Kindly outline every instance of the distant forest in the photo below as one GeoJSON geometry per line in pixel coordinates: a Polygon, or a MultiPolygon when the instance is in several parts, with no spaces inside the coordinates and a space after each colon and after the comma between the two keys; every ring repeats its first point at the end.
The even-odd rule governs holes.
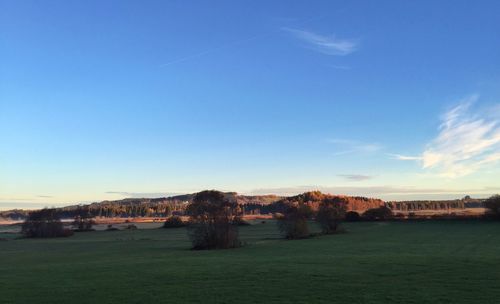
{"type": "MultiPolygon", "coordinates": [[[[347,211],[363,212],[368,209],[386,206],[394,211],[442,210],[458,209],[482,207],[483,199],[474,199],[467,196],[462,199],[454,200],[414,201],[397,201],[385,202],[379,199],[356,196],[344,196],[324,194],[318,191],[314,191],[294,196],[286,197],[271,195],[250,196],[242,195],[232,192],[224,193],[227,197],[236,201],[243,215],[253,215],[282,213],[288,202],[301,202],[306,203],[315,209],[321,198],[325,196],[337,197],[346,203],[347,211]]],[[[174,215],[183,215],[186,207],[192,200],[195,194],[188,194],[171,197],[153,198],[131,198],[119,200],[98,202],[87,205],[75,205],[57,208],[60,218],[73,218],[83,211],[87,212],[94,217],[155,217],[162,218],[174,215]]],[[[31,210],[10,210],[0,212],[0,218],[15,220],[24,220],[31,210]]]]}

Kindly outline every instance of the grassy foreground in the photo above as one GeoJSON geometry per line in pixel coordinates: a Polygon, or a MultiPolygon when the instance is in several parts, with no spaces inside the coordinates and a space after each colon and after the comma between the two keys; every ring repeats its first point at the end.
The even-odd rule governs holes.
{"type": "Polygon", "coordinates": [[[230,250],[208,251],[192,251],[184,229],[157,229],[130,231],[80,233],[71,238],[57,239],[0,241],[0,303],[254,303],[499,303],[500,296],[500,223],[487,222],[353,223],[345,225],[349,233],[294,241],[280,240],[274,221],[240,228],[241,237],[247,244],[244,248],[230,250]]]}

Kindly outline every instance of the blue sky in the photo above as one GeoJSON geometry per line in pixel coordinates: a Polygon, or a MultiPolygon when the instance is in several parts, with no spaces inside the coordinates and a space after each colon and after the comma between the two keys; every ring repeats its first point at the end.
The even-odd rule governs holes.
{"type": "Polygon", "coordinates": [[[356,194],[391,199],[460,197],[467,194],[483,197],[500,191],[500,36],[499,1],[203,1],[0,1],[0,208],[47,206],[137,196],[157,196],[213,188],[251,194],[269,193],[290,194],[315,189],[333,193],[356,194]]]}

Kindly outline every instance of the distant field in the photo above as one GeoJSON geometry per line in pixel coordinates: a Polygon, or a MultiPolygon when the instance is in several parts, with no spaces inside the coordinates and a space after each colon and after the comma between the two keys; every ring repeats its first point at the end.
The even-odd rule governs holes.
{"type": "Polygon", "coordinates": [[[418,222],[356,223],[346,224],[349,233],[303,240],[287,241],[280,239],[274,221],[267,221],[266,225],[257,221],[251,226],[241,227],[241,237],[248,245],[239,249],[215,251],[192,251],[184,229],[146,229],[133,231],[97,232],[80,233],[71,238],[38,240],[14,239],[15,235],[0,233],[0,238],[9,238],[0,242],[0,303],[259,303],[500,303],[500,223],[486,222],[418,222]]]}
{"type": "Polygon", "coordinates": [[[399,213],[403,214],[407,216],[407,215],[412,213],[418,216],[424,216],[441,215],[454,214],[460,216],[479,216],[484,215],[484,214],[487,210],[486,208],[478,207],[476,208],[455,209],[445,210],[428,210],[430,209],[422,210],[400,211],[394,211],[395,213],[399,213]]]}

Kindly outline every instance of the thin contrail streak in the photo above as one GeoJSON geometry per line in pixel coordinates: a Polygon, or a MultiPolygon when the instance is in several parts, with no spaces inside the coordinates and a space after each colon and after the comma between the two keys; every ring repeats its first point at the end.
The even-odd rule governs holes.
{"type": "MultiPolygon", "coordinates": [[[[201,52],[190,55],[173,60],[160,65],[158,67],[162,68],[178,63],[183,62],[195,58],[203,56],[210,53],[236,45],[258,39],[272,35],[283,30],[284,29],[280,28],[266,33],[253,36],[243,39],[237,40],[220,45],[220,46],[208,49],[201,52]]],[[[322,16],[320,17],[316,17],[310,18],[298,23],[299,25],[303,25],[316,20],[325,18],[327,16],[322,16]]]]}
{"type": "Polygon", "coordinates": [[[257,39],[264,37],[269,36],[280,30],[276,30],[274,31],[263,34],[256,35],[251,37],[234,41],[223,44],[217,47],[212,48],[195,54],[183,57],[166,63],[160,65],[160,67],[165,67],[170,65],[188,60],[194,58],[202,56],[206,54],[226,48],[232,46],[242,43],[248,42],[257,39]]]}

